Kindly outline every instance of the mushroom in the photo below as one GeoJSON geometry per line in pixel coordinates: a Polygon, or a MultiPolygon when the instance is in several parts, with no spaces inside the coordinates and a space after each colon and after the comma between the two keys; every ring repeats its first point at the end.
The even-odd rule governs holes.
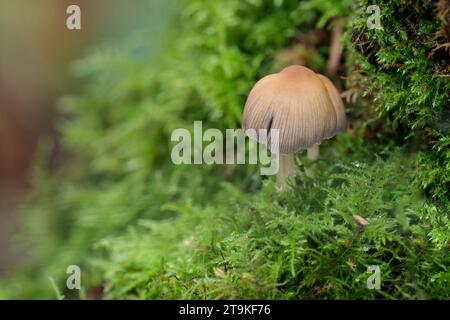
{"type": "Polygon", "coordinates": [[[249,137],[267,146],[272,152],[280,154],[279,169],[277,176],[277,186],[282,189],[286,183],[286,179],[294,174],[294,153],[310,148],[319,143],[324,139],[331,138],[336,134],[337,122],[337,115],[326,86],[315,72],[303,66],[294,65],[285,68],[281,72],[269,75],[258,81],[249,93],[244,109],[243,118],[243,128],[249,137]],[[270,142],[271,132],[275,129],[279,130],[279,141],[272,146],[270,142]],[[261,129],[267,129],[267,137],[261,134],[261,129]],[[259,132],[256,136],[253,132],[259,132]]]}
{"type": "MultiPolygon", "coordinates": [[[[345,132],[347,127],[347,123],[344,105],[339,92],[330,79],[325,76],[321,74],[317,73],[317,75],[325,86],[327,90],[332,103],[336,113],[337,119],[336,131],[335,134],[342,132],[345,132]]],[[[307,150],[307,155],[308,159],[313,160],[317,160],[319,155],[319,144],[316,144],[307,150]]]]}

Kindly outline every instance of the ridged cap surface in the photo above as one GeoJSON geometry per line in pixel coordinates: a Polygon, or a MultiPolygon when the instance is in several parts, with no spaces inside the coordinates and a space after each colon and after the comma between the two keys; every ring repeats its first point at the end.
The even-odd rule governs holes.
{"type": "Polygon", "coordinates": [[[329,94],[329,96],[334,106],[337,118],[337,122],[336,133],[345,132],[347,128],[347,120],[345,112],[344,104],[338,90],[334,85],[330,79],[325,76],[321,74],[317,74],[325,86],[329,94]]]}
{"type": "MultiPolygon", "coordinates": [[[[257,130],[262,129],[279,129],[279,147],[271,151],[278,151],[283,154],[294,153],[309,148],[327,138],[334,136],[336,132],[337,119],[336,112],[325,85],[316,73],[305,67],[296,65],[287,67],[278,73],[269,75],[258,81],[249,93],[244,109],[243,120],[243,130],[253,129],[257,130]]],[[[251,138],[270,147],[270,137],[257,136],[247,133],[251,138]]]]}

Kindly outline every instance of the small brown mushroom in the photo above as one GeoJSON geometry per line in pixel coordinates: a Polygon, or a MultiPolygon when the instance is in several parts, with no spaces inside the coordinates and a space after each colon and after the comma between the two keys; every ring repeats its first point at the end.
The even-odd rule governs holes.
{"type": "MultiPolygon", "coordinates": [[[[347,127],[347,122],[344,105],[342,99],[338,90],[334,85],[330,79],[325,76],[321,74],[317,73],[317,75],[321,80],[325,86],[327,90],[332,103],[335,109],[336,114],[337,118],[337,124],[335,134],[346,131],[347,127]]],[[[313,160],[317,160],[319,155],[319,144],[316,144],[307,150],[307,155],[308,159],[313,160]]]]}
{"type": "Polygon", "coordinates": [[[305,67],[297,65],[293,65],[285,68],[279,73],[268,75],[257,82],[250,92],[245,105],[243,117],[243,127],[249,137],[267,146],[273,152],[280,154],[279,170],[277,177],[277,185],[281,188],[285,185],[286,179],[294,174],[294,153],[307,149],[336,134],[337,118],[336,112],[325,85],[316,73],[305,67]],[[270,142],[271,132],[275,129],[279,130],[279,141],[273,147],[270,142]],[[257,131],[263,129],[267,129],[267,136],[250,134],[249,128],[257,131]]]}

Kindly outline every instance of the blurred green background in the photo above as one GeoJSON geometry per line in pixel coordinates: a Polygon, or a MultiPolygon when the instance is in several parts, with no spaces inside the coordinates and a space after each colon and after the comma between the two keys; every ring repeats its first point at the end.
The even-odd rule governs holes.
{"type": "Polygon", "coordinates": [[[23,200],[23,193],[29,185],[31,165],[35,158],[38,142],[44,137],[53,141],[49,150],[52,168],[61,158],[61,149],[57,131],[58,113],[56,109],[57,103],[62,95],[77,92],[80,84],[72,78],[73,61],[106,43],[113,45],[128,37],[136,37],[136,33],[145,33],[145,45],[150,51],[153,46],[158,46],[164,31],[173,20],[172,16],[179,4],[175,1],[170,2],[138,0],[132,2],[121,0],[71,1],[50,0],[36,1],[23,0],[13,1],[1,0],[0,6],[0,98],[0,274],[6,273],[20,254],[10,248],[13,235],[17,230],[17,207],[23,200]],[[82,12],[82,30],[67,30],[66,25],[66,8],[72,4],[80,5],[82,12]]]}

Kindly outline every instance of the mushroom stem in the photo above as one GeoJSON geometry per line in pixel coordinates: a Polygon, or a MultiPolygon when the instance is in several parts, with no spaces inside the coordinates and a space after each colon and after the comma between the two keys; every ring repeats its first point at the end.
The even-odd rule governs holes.
{"type": "Polygon", "coordinates": [[[312,161],[316,161],[318,159],[319,155],[319,144],[316,144],[311,147],[312,148],[307,149],[307,158],[312,161]]]}
{"type": "Polygon", "coordinates": [[[280,154],[279,157],[279,170],[277,176],[277,187],[281,190],[286,186],[286,182],[288,178],[294,175],[294,154],[292,153],[290,154],[280,154]]]}

